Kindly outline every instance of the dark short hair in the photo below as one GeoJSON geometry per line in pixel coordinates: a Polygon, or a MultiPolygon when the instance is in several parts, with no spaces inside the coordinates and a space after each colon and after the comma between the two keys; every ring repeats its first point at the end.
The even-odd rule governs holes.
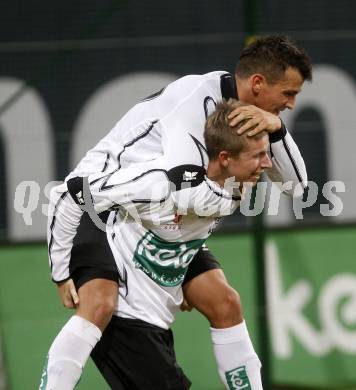
{"type": "Polygon", "coordinates": [[[289,66],[298,70],[304,80],[312,81],[312,67],[310,59],[308,55],[304,49],[300,48],[286,36],[278,35],[267,35],[269,36],[260,37],[244,48],[241,53],[239,59],[235,72],[237,77],[243,79],[247,78],[256,73],[260,73],[264,75],[269,83],[273,83],[280,80],[289,66]]]}
{"type": "Polygon", "coordinates": [[[236,107],[247,105],[247,104],[240,102],[235,99],[229,99],[229,101],[224,100],[220,103],[218,103],[214,112],[208,117],[205,125],[204,136],[208,156],[210,160],[215,160],[218,158],[220,151],[228,151],[233,157],[237,157],[238,155],[244,148],[248,139],[253,139],[257,140],[268,134],[264,131],[259,133],[252,137],[248,137],[246,132],[241,135],[237,134],[237,130],[242,127],[246,120],[239,122],[237,126],[233,127],[229,125],[230,119],[229,121],[228,116],[236,107]]]}

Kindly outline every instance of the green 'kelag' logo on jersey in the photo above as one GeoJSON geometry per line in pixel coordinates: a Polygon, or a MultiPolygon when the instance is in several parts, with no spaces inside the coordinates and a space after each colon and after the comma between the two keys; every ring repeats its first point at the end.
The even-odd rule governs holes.
{"type": "Polygon", "coordinates": [[[139,242],[136,248],[133,258],[136,267],[140,269],[148,275],[153,280],[161,286],[170,287],[176,286],[182,283],[189,264],[205,240],[193,240],[185,242],[169,242],[160,238],[150,231],[145,234],[145,236],[139,242]]]}
{"type": "Polygon", "coordinates": [[[249,379],[247,375],[245,366],[242,366],[226,372],[225,371],[225,376],[227,381],[228,387],[231,390],[251,390],[251,387],[249,379]]]}

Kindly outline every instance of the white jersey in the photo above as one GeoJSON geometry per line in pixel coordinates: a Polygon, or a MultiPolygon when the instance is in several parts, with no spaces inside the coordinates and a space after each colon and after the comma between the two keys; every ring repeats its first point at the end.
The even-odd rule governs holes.
{"type": "MultiPolygon", "coordinates": [[[[168,85],[165,89],[135,105],[97,145],[87,153],[75,169],[66,179],[88,176],[91,183],[96,180],[101,183],[104,177],[110,177],[110,180],[124,180],[125,175],[142,174],[147,171],[143,176],[152,182],[164,182],[163,177],[180,173],[183,182],[197,183],[189,192],[189,196],[202,211],[206,200],[211,200],[213,209],[219,210],[211,217],[211,226],[222,211],[226,215],[233,210],[235,205],[231,197],[228,202],[225,196],[211,196],[219,192],[216,185],[207,179],[202,180],[208,163],[203,136],[206,118],[223,98],[236,97],[235,82],[228,72],[219,71],[201,75],[192,75],[184,77],[168,85]]],[[[69,260],[73,241],[82,212],[71,200],[66,190],[60,189],[54,190],[53,194],[62,194],[54,206],[54,216],[49,218],[48,234],[49,254],[53,280],[57,282],[69,278],[69,260]],[[67,212],[58,213],[59,205],[67,212]]],[[[292,193],[296,184],[301,183],[306,184],[307,177],[304,162],[296,145],[289,133],[284,128],[270,136],[271,146],[271,155],[273,166],[269,173],[273,180],[282,182],[293,181],[292,193]]],[[[198,229],[199,218],[193,223],[189,220],[193,231],[200,234],[178,236],[178,231],[162,226],[171,226],[172,219],[176,212],[177,203],[170,191],[170,196],[166,195],[173,202],[168,208],[167,220],[158,227],[147,220],[141,228],[155,233],[154,240],[163,240],[169,242],[186,242],[197,239],[204,240],[210,228],[205,217],[202,230],[198,229]]],[[[121,212],[113,213],[108,221],[107,237],[116,259],[124,254],[132,253],[133,245],[124,253],[127,234],[136,234],[136,228],[128,233],[125,230],[121,212]]],[[[97,210],[120,208],[122,202],[112,203],[117,195],[110,199],[106,198],[110,187],[106,182],[104,191],[95,192],[95,187],[90,186],[95,198],[95,205],[97,210]]],[[[137,196],[140,191],[142,181],[136,179],[129,193],[137,196]]],[[[137,242],[139,235],[143,241],[146,233],[143,229],[131,242],[137,242]]],[[[150,193],[152,199],[141,197],[136,202],[151,200],[156,196],[150,193]]],[[[188,192],[179,188],[176,194],[183,194],[188,192]]],[[[145,210],[141,208],[140,217],[144,218],[145,210]]],[[[181,298],[181,294],[175,301],[174,307],[181,298]]],[[[168,315],[164,323],[169,324],[168,315]]],[[[158,284],[151,279],[152,283],[158,284]]]]}
{"type": "Polygon", "coordinates": [[[239,188],[222,188],[205,176],[205,170],[201,167],[197,170],[191,170],[185,165],[166,170],[165,160],[160,159],[146,164],[136,164],[131,167],[119,169],[109,174],[102,173],[89,176],[72,178],[52,191],[52,196],[59,200],[63,194],[69,193],[63,210],[59,205],[54,215],[66,215],[80,205],[85,205],[85,209],[95,222],[96,213],[108,210],[113,210],[105,226],[108,242],[113,253],[122,283],[119,290],[119,302],[115,314],[122,317],[137,318],[164,328],[169,328],[183,299],[181,287],[188,265],[214,229],[221,216],[230,215],[237,207],[241,198],[239,188]]]}

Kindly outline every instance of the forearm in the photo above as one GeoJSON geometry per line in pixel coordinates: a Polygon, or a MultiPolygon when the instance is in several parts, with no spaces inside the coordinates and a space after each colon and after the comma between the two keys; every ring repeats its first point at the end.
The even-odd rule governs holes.
{"type": "Polygon", "coordinates": [[[82,215],[82,211],[74,202],[67,190],[66,184],[65,183],[52,189],[50,200],[50,211],[48,219],[47,235],[48,245],[49,261],[53,281],[60,282],[69,278],[69,268],[70,256],[73,244],[73,240],[76,234],[79,223],[82,215]]]}
{"type": "Polygon", "coordinates": [[[232,214],[240,204],[241,196],[238,186],[237,188],[238,183],[228,182],[225,188],[222,188],[212,181],[205,177],[198,185],[181,189],[173,193],[173,198],[179,214],[193,213],[202,217],[222,217],[232,214]]]}

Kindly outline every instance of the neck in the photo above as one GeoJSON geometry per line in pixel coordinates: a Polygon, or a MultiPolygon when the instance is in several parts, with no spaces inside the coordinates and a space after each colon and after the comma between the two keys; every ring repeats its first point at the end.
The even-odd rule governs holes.
{"type": "Polygon", "coordinates": [[[207,177],[211,180],[215,182],[222,187],[224,187],[224,185],[226,178],[226,174],[221,167],[218,160],[213,160],[215,161],[209,161],[207,172],[207,177]]]}
{"type": "Polygon", "coordinates": [[[254,98],[251,88],[250,84],[249,79],[243,79],[237,78],[235,75],[237,92],[240,101],[244,102],[245,103],[254,104],[255,99],[254,98]]]}
{"type": "MultiPolygon", "coordinates": [[[[225,184],[225,182],[228,177],[225,170],[221,166],[218,161],[209,161],[207,172],[207,177],[211,180],[215,182],[222,188],[224,188],[225,184]]],[[[242,195],[244,191],[244,184],[240,183],[238,190],[242,195]]]]}

